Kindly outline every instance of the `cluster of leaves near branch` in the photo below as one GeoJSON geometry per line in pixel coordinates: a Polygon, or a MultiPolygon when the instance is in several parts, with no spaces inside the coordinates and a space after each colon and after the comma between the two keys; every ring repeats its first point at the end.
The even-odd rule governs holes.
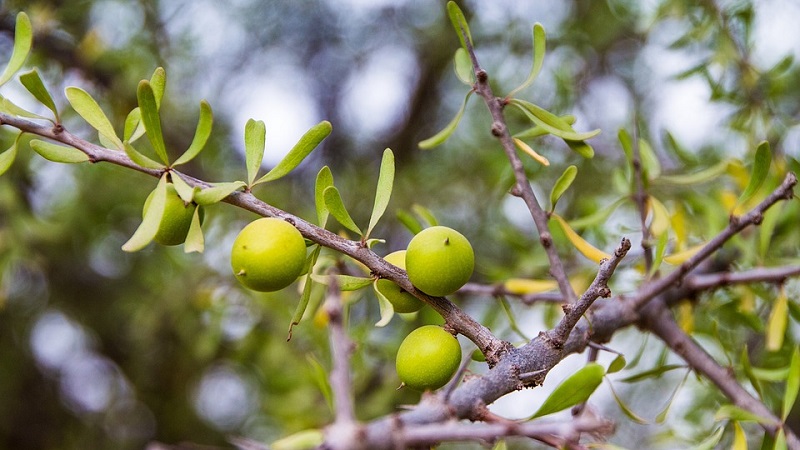
{"type": "MultiPolygon", "coordinates": [[[[443,130],[418,144],[424,150],[445,144],[456,131],[473,94],[484,101],[493,119],[487,127],[499,142],[514,175],[508,192],[524,201],[549,268],[538,277],[507,275],[492,287],[470,282],[475,264],[473,248],[461,233],[440,225],[431,210],[415,206],[416,215],[401,211],[396,217],[415,235],[407,250],[381,257],[375,252],[387,243],[372,235],[388,208],[395,181],[395,160],[392,150],[383,151],[372,211],[365,229],[351,215],[329,167],[319,169],[314,185],[315,224],[265,202],[253,194],[253,188],[290,175],[331,133],[332,125],[325,120],[309,130],[277,165],[260,177],[266,141],[265,123],[251,118],[244,129],[245,179],[211,183],[178,170],[199,157],[212,133],[212,107],[203,100],[191,145],[177,153],[166,144],[161,106],[167,91],[167,74],[161,67],[136,87],[137,105],[117,127],[87,90],[70,86],[64,92],[69,105],[96,133],[98,145],[73,134],[62,125],[63,108],[58,106],[36,68],[17,77],[22,85],[50,114],[45,116],[28,111],[5,97],[0,98],[0,125],[19,131],[10,148],[0,154],[0,174],[10,170],[24,144],[49,161],[68,164],[109,162],[159,179],[143,206],[141,222],[120,250],[135,253],[154,243],[169,246],[183,244],[187,253],[204,251],[204,220],[221,201],[267,217],[247,224],[233,244],[230,257],[233,275],[248,289],[266,292],[281,290],[300,280],[296,308],[288,330],[311,317],[329,328],[333,368],[317,380],[333,411],[333,423],[276,441],[271,448],[392,448],[429,445],[450,441],[497,441],[495,448],[506,448],[506,437],[527,437],[557,448],[587,448],[613,436],[613,423],[590,408],[596,389],[614,373],[636,370],[646,347],[636,355],[624,355],[604,345],[617,330],[634,324],[663,341],[685,363],[672,365],[663,358],[654,367],[629,374],[618,382],[631,383],[656,378],[679,368],[686,373],[655,419],[642,418],[611,388],[622,415],[616,421],[664,422],[673,398],[692,371],[719,390],[718,407],[707,436],[695,440],[698,448],[712,448],[724,441],[739,449],[760,438],[763,448],[800,448],[797,431],[787,424],[800,388],[800,355],[789,325],[800,313],[787,282],[800,273],[794,254],[773,257],[774,235],[792,233],[798,206],[794,194],[796,161],[774,154],[767,140],[757,145],[750,160],[727,159],[690,173],[667,173],[649,141],[623,129],[617,133],[626,169],[610,181],[622,195],[588,216],[569,218],[555,211],[579,176],[577,163],[557,170],[537,148],[545,135],[557,139],[574,160],[592,160],[596,152],[590,142],[601,130],[577,131],[575,116],[556,114],[516,95],[534,83],[544,64],[546,31],[537,23],[532,30],[532,66],[527,80],[501,98],[492,93],[488,72],[481,67],[468,23],[461,9],[451,1],[446,9],[460,43],[453,60],[456,75],[468,88],[461,108],[443,130]],[[444,320],[444,327],[425,325],[410,333],[397,352],[396,366],[400,381],[427,394],[412,410],[365,421],[357,421],[348,365],[353,347],[347,332],[350,306],[343,297],[371,286],[381,310],[376,327],[386,327],[398,312],[407,320],[424,317],[420,311],[427,304],[444,320]],[[587,350],[590,361],[555,388],[528,420],[511,422],[490,412],[486,406],[514,391],[541,386],[550,370],[569,355],[587,350]],[[599,226],[621,208],[631,208],[641,221],[628,232],[641,236],[641,249],[624,263],[636,277],[637,286],[614,298],[608,283],[631,249],[631,241],[624,237],[612,252],[601,250],[581,233],[599,226]],[[498,337],[444,296],[469,296],[487,292],[498,299],[509,326],[525,341],[518,347],[498,337]],[[529,303],[555,299],[564,313],[553,314],[550,328],[531,340],[519,327],[507,298],[518,298],[529,303]],[[714,336],[728,361],[715,360],[690,336],[695,316],[716,307],[728,314],[717,319],[735,340],[714,336]],[[715,208],[668,196],[669,189],[692,189],[726,177],[735,189],[708,190],[719,199],[715,208]],[[533,163],[560,172],[544,204],[534,193],[525,167],[533,163]],[[685,226],[691,214],[708,214],[708,229],[693,233],[685,226]],[[760,337],[762,367],[752,365],[753,349],[741,345],[750,335],[760,337]],[[589,282],[575,263],[564,255],[579,255],[593,263],[589,282]],[[464,335],[474,360],[461,358],[461,345],[451,335],[464,335]],[[739,253],[731,257],[719,251],[731,241],[739,253]],[[512,134],[507,115],[526,125],[512,134]],[[721,287],[727,289],[721,299],[704,295],[721,287]],[[597,362],[605,352],[613,355],[608,365],[597,362]],[[572,408],[572,418],[551,417],[572,408]],[[329,224],[331,215],[346,232],[329,224]],[[325,300],[312,301],[323,290],[325,300]]],[[[13,53],[0,79],[0,86],[12,81],[24,66],[33,41],[33,29],[26,13],[17,15],[13,53]]],[[[256,449],[262,444],[236,438],[239,446],[256,449]]]]}

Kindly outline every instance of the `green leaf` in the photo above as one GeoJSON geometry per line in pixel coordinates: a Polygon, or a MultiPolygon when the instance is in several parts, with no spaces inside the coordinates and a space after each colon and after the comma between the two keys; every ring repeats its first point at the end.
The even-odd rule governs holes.
{"type": "Polygon", "coordinates": [[[9,148],[0,154],[0,175],[3,175],[10,167],[13,163],[16,157],[18,150],[18,145],[19,135],[9,148]]]}
{"type": "MultiPolygon", "coordinates": [[[[195,252],[202,253],[204,250],[204,237],[203,235],[200,217],[202,206],[198,206],[195,210],[192,219],[184,244],[184,252],[187,253],[195,252]]],[[[180,177],[173,177],[174,180],[180,177]]]]}
{"type": "MultiPolygon", "coordinates": [[[[523,139],[529,139],[538,137],[550,134],[548,131],[534,124],[533,126],[521,132],[517,133],[512,137],[523,139]]],[[[573,115],[565,115],[559,117],[561,120],[570,125],[573,125],[576,121],[576,117],[573,115]]]]}
{"type": "Polygon", "coordinates": [[[187,204],[194,201],[194,194],[196,190],[199,191],[199,189],[192,188],[175,170],[170,172],[171,177],[170,178],[175,189],[181,199],[187,204]]]}
{"type": "Polygon", "coordinates": [[[17,14],[16,19],[14,45],[11,57],[8,64],[0,76],[0,86],[9,81],[23,66],[31,49],[33,40],[33,32],[32,25],[28,16],[23,11],[17,14]]]}
{"type": "Polygon", "coordinates": [[[532,84],[540,72],[543,65],[546,48],[546,34],[543,26],[538,22],[534,24],[532,32],[532,67],[529,76],[521,85],[510,92],[506,97],[511,98],[516,93],[532,84]]]}
{"type": "Polygon", "coordinates": [[[16,116],[34,119],[51,120],[46,117],[33,113],[22,108],[15,104],[7,98],[0,96],[0,111],[16,116]]]}
{"type": "Polygon", "coordinates": [[[502,296],[497,298],[501,306],[504,311],[509,322],[510,327],[519,337],[525,341],[530,341],[530,339],[521,329],[516,322],[515,315],[511,309],[510,305],[505,297],[502,296]]]}
{"type": "Polygon", "coordinates": [[[141,109],[137,106],[126,117],[123,136],[125,141],[132,143],[139,139],[143,135],[145,134],[145,129],[141,119],[141,109]]]}
{"type": "Polygon", "coordinates": [[[666,185],[679,185],[688,186],[703,183],[717,179],[726,172],[731,160],[724,160],[710,167],[690,174],[668,175],[663,175],[653,180],[653,184],[666,185]]]}
{"type": "Polygon", "coordinates": [[[464,48],[458,48],[454,55],[454,70],[458,79],[465,84],[471,86],[474,81],[474,72],[472,62],[468,53],[464,48]]]}
{"type": "Polygon", "coordinates": [[[121,151],[124,147],[122,142],[116,134],[110,121],[98,104],[87,92],[80,88],[76,87],[67,87],[65,91],[66,96],[73,109],[90,125],[109,141],[114,143],[115,147],[121,151]]]}
{"type": "Polygon", "coordinates": [[[784,289],[780,287],[779,293],[772,307],[766,327],[765,346],[768,351],[779,351],[783,345],[788,324],[788,299],[784,289]]]}
{"type": "Polygon", "coordinates": [[[205,188],[195,193],[193,197],[195,202],[199,205],[211,205],[219,202],[235,191],[247,185],[241,181],[234,181],[236,182],[212,183],[211,187],[205,188]]]}
{"type": "Polygon", "coordinates": [[[56,122],[60,122],[59,114],[53,99],[50,93],[44,84],[36,68],[20,76],[20,81],[27,90],[41,103],[53,112],[56,122]]]}
{"type": "Polygon", "coordinates": [[[769,249],[774,236],[775,236],[774,232],[780,218],[783,217],[782,210],[782,206],[776,205],[764,212],[762,222],[758,229],[759,231],[759,247],[758,245],[759,254],[763,259],[766,255],[769,249]]]}
{"type": "Polygon", "coordinates": [[[424,229],[421,223],[411,214],[404,210],[396,210],[396,217],[411,233],[415,235],[424,229]]]}
{"type": "Polygon", "coordinates": [[[532,103],[517,99],[513,99],[511,103],[516,106],[533,122],[540,127],[548,131],[549,133],[568,141],[584,141],[593,137],[600,133],[599,129],[594,130],[589,132],[579,133],[574,130],[572,126],[554,114],[532,103]]]}
{"type": "Polygon", "coordinates": [[[326,121],[322,121],[307,131],[284,158],[271,170],[252,185],[254,185],[271,181],[276,180],[288,174],[302,162],[332,131],[332,126],[330,122],[326,121]]]}
{"type": "Polygon", "coordinates": [[[778,431],[776,435],[773,450],[787,450],[787,445],[785,433],[782,427],[778,429],[778,431]]]}
{"type": "Polygon", "coordinates": [[[648,421],[638,415],[631,410],[627,405],[618,395],[614,389],[610,381],[608,384],[612,394],[617,404],[620,408],[622,410],[623,414],[636,423],[644,425],[649,423],[648,421]]]}
{"type": "Polygon", "coordinates": [[[609,374],[618,372],[625,368],[626,364],[626,360],[623,354],[619,354],[610,364],[606,372],[609,374]]]}
{"type": "Polygon", "coordinates": [[[159,162],[155,161],[136,150],[130,143],[126,142],[124,144],[124,150],[126,154],[133,162],[142,167],[149,169],[158,170],[166,168],[166,166],[159,162]]]}
{"type": "Polygon", "coordinates": [[[715,449],[717,445],[720,441],[723,435],[725,428],[720,426],[717,430],[706,439],[691,449],[694,450],[711,450],[715,449]]]}
{"type": "Polygon", "coordinates": [[[715,414],[714,419],[715,421],[728,420],[734,420],[740,422],[756,422],[765,425],[774,425],[774,421],[769,418],[762,417],[749,411],[743,409],[732,404],[727,404],[720,407],[715,414]]]}
{"type": "Polygon", "coordinates": [[[781,418],[785,421],[786,420],[794,405],[800,389],[800,349],[795,346],[789,367],[789,372],[786,381],[786,388],[783,399],[782,412],[781,418]]]}
{"type": "Polygon", "coordinates": [[[322,393],[331,412],[334,410],[333,397],[328,375],[323,365],[311,353],[307,353],[306,357],[313,370],[312,371],[313,377],[317,385],[322,393]]]}
{"type": "Polygon", "coordinates": [[[600,207],[597,211],[587,216],[578,219],[572,220],[568,223],[576,230],[587,228],[604,223],[609,216],[622,204],[627,201],[627,197],[621,197],[609,205],[604,207],[600,207]]]}
{"type": "Polygon", "coordinates": [[[325,166],[318,172],[315,183],[315,205],[318,219],[318,223],[320,227],[324,228],[326,224],[329,215],[329,211],[325,204],[324,195],[325,189],[334,185],[333,175],[329,167],[325,166]]]}
{"type": "Polygon", "coordinates": [[[53,162],[66,163],[76,163],[85,162],[90,160],[89,156],[76,148],[63,146],[39,140],[30,141],[31,148],[43,157],[53,162]]]}
{"type": "Polygon", "coordinates": [[[379,303],[380,314],[381,318],[375,325],[377,327],[383,327],[387,325],[391,320],[393,318],[394,312],[393,306],[389,300],[381,293],[377,286],[377,279],[373,284],[373,289],[375,293],[379,303]]]}
{"type": "Polygon", "coordinates": [[[759,380],[754,372],[751,364],[749,359],[749,355],[746,343],[740,358],[740,362],[742,366],[744,372],[759,397],[762,397],[761,384],[759,380]]]}
{"type": "Polygon", "coordinates": [[[361,236],[363,234],[359,228],[352,219],[349,213],[344,205],[338,190],[335,186],[328,186],[323,192],[324,203],[330,214],[334,216],[342,225],[361,236]]]}
{"type": "Polygon", "coordinates": [[[631,165],[633,160],[633,142],[631,137],[628,132],[624,129],[620,129],[618,132],[618,140],[620,141],[622,149],[626,157],[628,165],[631,165]]]}
{"type": "Polygon", "coordinates": [[[204,99],[200,104],[200,112],[198,122],[193,140],[189,147],[172,165],[173,167],[190,161],[198,155],[202,151],[206,144],[211,133],[213,122],[213,115],[210,105],[204,99]]]}
{"type": "Polygon", "coordinates": [[[447,9],[450,20],[458,37],[462,47],[465,51],[469,50],[467,43],[468,41],[471,48],[473,43],[468,24],[463,13],[457,4],[453,1],[449,1],[447,4],[447,9]]]}
{"type": "Polygon", "coordinates": [[[589,144],[583,141],[577,141],[565,140],[570,149],[577,153],[581,156],[587,159],[591,159],[594,155],[594,151],[593,147],[589,144]]]}
{"type": "Polygon", "coordinates": [[[639,153],[643,172],[647,181],[652,180],[660,176],[661,170],[661,165],[652,148],[648,142],[643,139],[639,139],[639,153]]]}
{"type": "Polygon", "coordinates": [[[245,150],[248,186],[252,186],[262,163],[265,146],[265,138],[266,130],[265,123],[259,120],[249,119],[245,127],[245,150]]]}
{"type": "Polygon", "coordinates": [[[586,401],[594,392],[601,382],[605,374],[605,370],[600,364],[594,363],[589,363],[562,382],[548,397],[537,411],[531,418],[532,419],[560,411],[581,403],[586,401]]]}
{"type": "Polygon", "coordinates": [[[165,91],[166,85],[166,73],[162,66],[155,69],[155,70],[149,82],[153,92],[157,110],[160,110],[161,102],[165,91]]]}
{"type": "Polygon", "coordinates": [[[291,340],[294,325],[299,324],[303,317],[308,306],[310,300],[313,283],[311,277],[314,268],[321,251],[321,246],[316,245],[310,253],[306,262],[306,266],[304,271],[308,274],[305,279],[303,290],[300,301],[295,310],[289,326],[287,341],[291,340]]]}
{"type": "Polygon", "coordinates": [[[737,208],[743,205],[755,195],[765,180],[768,174],[772,157],[769,142],[763,140],[757,147],[751,176],[748,185],[737,201],[737,208]]]}
{"type": "Polygon", "coordinates": [[[131,238],[122,246],[122,250],[128,252],[134,252],[140,250],[149,244],[157,234],[164,211],[166,203],[167,185],[167,174],[165,173],[160,179],[158,184],[154,191],[153,197],[144,212],[143,220],[131,238]]]}
{"type": "Polygon", "coordinates": [[[666,248],[669,241],[669,233],[662,233],[658,236],[658,240],[656,244],[656,249],[654,257],[652,266],[648,274],[648,278],[652,277],[657,272],[660,267],[662,262],[665,255],[666,248]]]}
{"type": "Polygon", "coordinates": [[[551,212],[554,211],[557,203],[560,198],[572,184],[576,177],[577,173],[577,167],[574,165],[569,165],[555,183],[551,191],[550,197],[551,207],[551,212]]]}
{"type": "Polygon", "coordinates": [[[421,205],[417,204],[412,204],[412,211],[427,222],[430,227],[439,225],[438,221],[434,214],[427,208],[421,205]]]}
{"type": "Polygon", "coordinates": [[[160,116],[158,109],[158,104],[156,100],[154,90],[149,81],[143,80],[139,82],[137,93],[137,99],[146,133],[157,155],[165,165],[169,165],[169,159],[167,153],[162,131],[160,116]]]}
{"type": "Polygon", "coordinates": [[[469,91],[455,117],[440,131],[433,136],[422,141],[418,145],[420,149],[427,150],[438,146],[445,142],[453,133],[456,129],[465,111],[468,100],[474,91],[469,91]]]}
{"type": "Polygon", "coordinates": [[[285,437],[271,443],[269,447],[272,450],[310,450],[318,447],[324,443],[325,439],[325,434],[320,430],[313,429],[309,430],[304,430],[285,437]]]}
{"type": "Polygon", "coordinates": [[[373,283],[374,279],[367,277],[360,277],[340,274],[334,275],[316,275],[312,274],[311,279],[321,284],[329,285],[331,277],[335,278],[336,284],[341,291],[355,291],[366,287],[373,283]]]}
{"type": "Polygon", "coordinates": [[[659,366],[653,369],[641,372],[622,379],[617,381],[628,383],[631,383],[640,381],[645,379],[656,378],[667,372],[678,369],[684,369],[687,367],[684,365],[672,364],[670,365],[665,365],[659,366]]]}
{"type": "Polygon", "coordinates": [[[385,212],[389,202],[392,193],[395,171],[394,155],[390,148],[386,148],[383,154],[376,191],[374,205],[366,235],[367,238],[374,227],[385,212]]]}

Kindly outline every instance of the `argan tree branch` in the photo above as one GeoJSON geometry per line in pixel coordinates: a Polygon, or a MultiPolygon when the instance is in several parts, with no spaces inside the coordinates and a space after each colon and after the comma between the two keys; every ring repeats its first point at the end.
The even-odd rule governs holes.
{"type": "MultiPolygon", "coordinates": [[[[317,226],[262,201],[249,192],[238,191],[229,195],[223,201],[262,216],[281,218],[293,224],[303,236],[314,242],[342,253],[366,265],[375,275],[394,281],[402,288],[429,304],[445,319],[452,329],[473,341],[486,355],[487,361],[494,362],[509,344],[497,339],[488,329],[477,322],[450,301],[442,297],[431,297],[416,289],[410,282],[405,271],[388,263],[360,242],[345,239],[332,232],[317,226]]],[[[5,125],[73,147],[85,153],[93,163],[107,162],[141,172],[154,177],[160,177],[164,171],[143,168],[135,163],[123,152],[105,148],[82,139],[72,134],[59,125],[43,125],[0,112],[0,125],[5,125]]],[[[190,186],[204,188],[211,187],[209,183],[171,169],[180,175],[190,186]]]]}
{"type": "Polygon", "coordinates": [[[784,266],[786,267],[764,268],[757,268],[741,272],[697,275],[686,277],[684,283],[688,285],[693,289],[698,290],[709,291],[720,287],[738,284],[765,282],[780,284],[790,278],[800,275],[800,266],[784,266]]]}

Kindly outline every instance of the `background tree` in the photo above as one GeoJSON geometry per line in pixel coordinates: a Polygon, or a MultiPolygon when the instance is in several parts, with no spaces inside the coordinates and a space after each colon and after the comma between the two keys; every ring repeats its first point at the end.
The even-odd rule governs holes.
{"type": "MultiPolygon", "coordinates": [[[[538,294],[530,281],[508,284],[509,279],[550,280],[558,274],[524,203],[507,192],[526,197],[490,129],[500,113],[488,89],[503,97],[524,80],[531,62],[530,25],[540,20],[547,30],[547,58],[534,86],[514,95],[560,114],[576,114],[578,130],[604,130],[590,141],[597,156],[585,160],[556,138],[524,140],[550,160],[546,167],[522,154],[523,169],[546,213],[549,191],[568,166],[575,165],[578,176],[553,209],[589,242],[611,254],[624,236],[634,243],[609,285],[616,297],[600,301],[592,314],[593,340],[604,342],[621,327],[636,323],[642,332],[626,329],[606,345],[626,355],[628,364],[589,400],[589,410],[604,418],[617,417],[615,435],[586,412],[577,421],[530,422],[531,429],[513,426],[487,413],[484,424],[455,430],[470,440],[525,433],[552,444],[574,439],[583,426],[622,446],[686,446],[703,441],[741,444],[743,429],[753,444],[776,430],[771,420],[755,421],[729,403],[763,417],[787,415],[796,371],[792,327],[796,318],[797,201],[763,204],[770,194],[791,192],[783,175],[796,168],[798,69],[788,48],[764,30],[780,27],[775,10],[791,18],[792,6],[768,2],[724,4],[669,1],[643,6],[636,2],[571,2],[545,7],[462,5],[475,41],[477,62],[488,72],[491,85],[478,83],[477,93],[488,95],[489,109],[473,98],[456,132],[434,152],[420,152],[416,144],[448,124],[468,89],[452,75],[452,52],[460,46],[442,4],[401,3],[370,7],[310,1],[271,5],[243,2],[224,8],[195,2],[4,3],[8,56],[18,11],[24,8],[33,22],[34,51],[26,64],[36,67],[55,98],[66,131],[95,142],[96,133],[67,106],[63,86],[78,85],[98,99],[118,131],[137,102],[137,82],[163,65],[170,75],[161,111],[167,148],[185,149],[193,139],[198,101],[206,98],[215,110],[214,131],[204,153],[182,169],[200,179],[214,181],[243,179],[245,120],[296,117],[295,135],[274,144],[275,128],[268,128],[266,166],[272,167],[308,127],[326,118],[335,129],[312,156],[287,177],[253,191],[258,198],[308,220],[314,219],[314,174],[328,164],[352,216],[363,224],[369,216],[382,149],[391,146],[396,156],[396,177],[389,210],[424,218],[430,210],[440,222],[461,230],[474,245],[479,266],[471,284],[456,296],[457,304],[502,339],[519,344],[556,325],[567,286],[538,294]],[[660,281],[677,272],[658,257],[709,242],[728,229],[731,238],[713,260],[672,289],[660,281]],[[691,104],[665,118],[662,94],[674,92],[673,77],[701,92],[703,109],[691,104]],[[718,362],[678,359],[667,348],[685,348],[699,341],[718,362]],[[718,120],[695,123],[693,134],[670,117],[692,115],[696,108],[718,120]],[[749,403],[735,387],[717,389],[718,377],[731,384],[731,373],[763,402],[749,403]],[[747,188],[754,177],[771,160],[759,191],[747,188]],[[675,306],[676,328],[658,306],[675,306]],[[606,386],[611,386],[627,409],[624,416],[606,386]],[[625,315],[663,291],[637,316],[625,315]],[[738,230],[749,219],[762,227],[738,230]],[[377,83],[388,76],[400,89],[377,83]]],[[[296,431],[342,423],[335,407],[320,408],[344,362],[328,353],[329,330],[340,330],[335,302],[315,309],[327,296],[321,285],[313,292],[312,311],[286,344],[285,334],[299,296],[292,287],[275,294],[254,294],[233,283],[227,259],[233,239],[254,214],[222,205],[209,207],[205,224],[206,252],[201,256],[152,245],[133,255],[119,250],[140,222],[142,202],[154,185],[145,176],[107,164],[55,165],[29,151],[25,134],[13,165],[0,181],[2,285],[0,411],[3,446],[11,448],[139,448],[149,442],[227,444],[231,434],[267,443],[296,431]]],[[[400,389],[392,364],[399,341],[415,327],[442,320],[431,308],[378,329],[379,305],[369,290],[344,293],[347,335],[358,346],[348,362],[357,419],[369,423],[373,439],[443,439],[443,428],[405,427],[406,434],[381,434],[384,416],[419,399],[419,393],[400,389]]],[[[496,403],[491,413],[515,418],[531,416],[557,382],[586,363],[583,355],[558,365],[543,387],[508,395],[518,407],[496,403]]],[[[569,281],[581,296],[599,268],[583,257],[552,218],[548,225],[569,281]]],[[[405,246],[412,233],[387,216],[372,233],[388,242],[375,248],[381,255],[405,246]]],[[[4,86],[4,96],[39,114],[48,115],[15,80],[4,86]]],[[[527,115],[507,105],[502,116],[512,134],[531,127],[527,115]]],[[[607,368],[616,355],[596,347],[585,352],[607,368]]],[[[429,421],[444,419],[429,400],[416,415],[429,421]]],[[[375,260],[369,269],[389,278],[401,276],[375,260]]],[[[2,149],[11,147],[18,134],[6,125],[2,149]]],[[[325,254],[347,271],[357,270],[334,252],[325,254]]],[[[473,382],[455,390],[466,399],[478,391],[473,382]]],[[[469,371],[493,377],[484,363],[471,363],[469,371]]],[[[531,447],[530,440],[509,439],[509,446],[531,447]]],[[[462,337],[467,354],[475,347],[462,337]]],[[[587,344],[571,340],[571,350],[587,344]]],[[[329,229],[344,230],[331,219],[329,229]]]]}

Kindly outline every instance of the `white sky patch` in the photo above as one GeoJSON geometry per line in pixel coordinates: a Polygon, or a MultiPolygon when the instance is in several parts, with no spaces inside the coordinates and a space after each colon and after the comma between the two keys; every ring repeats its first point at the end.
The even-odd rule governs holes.
{"type": "Polygon", "coordinates": [[[137,3],[124,1],[102,1],[94,4],[91,9],[90,15],[93,26],[102,40],[104,44],[114,48],[121,48],[128,44],[129,41],[140,32],[144,23],[144,15],[137,3]]]}
{"type": "Polygon", "coordinates": [[[753,39],[755,43],[753,53],[754,62],[763,69],[767,69],[777,63],[784,57],[790,54],[794,55],[795,59],[800,59],[800,28],[798,24],[800,20],[800,4],[795,0],[762,0],[754,3],[756,14],[753,39]]]}
{"type": "Polygon", "coordinates": [[[342,124],[359,136],[371,136],[384,133],[390,130],[392,126],[406,114],[405,108],[410,90],[410,85],[413,81],[418,68],[414,54],[404,47],[384,47],[374,52],[363,65],[348,81],[344,91],[343,107],[345,123],[342,124]]]}

